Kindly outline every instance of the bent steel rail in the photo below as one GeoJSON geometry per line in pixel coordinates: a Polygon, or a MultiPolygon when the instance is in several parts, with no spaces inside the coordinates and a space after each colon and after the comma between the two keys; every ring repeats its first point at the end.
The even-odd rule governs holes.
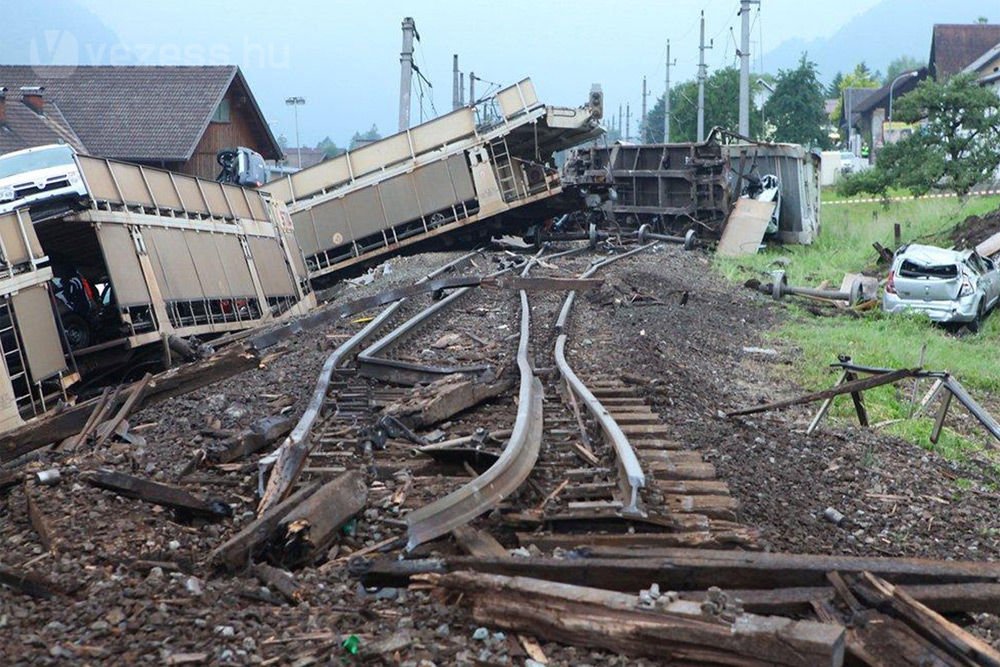
{"type": "MultiPolygon", "coordinates": [[[[334,350],[327,358],[317,380],[316,386],[306,409],[296,425],[277,450],[259,462],[261,481],[267,468],[273,466],[271,475],[258,507],[258,515],[282,500],[289,490],[311,448],[311,433],[326,402],[330,384],[334,373],[346,357],[389,320],[404,303],[405,298],[401,298],[390,305],[349,339],[334,350]],[[281,472],[284,466],[291,468],[291,475],[281,476],[281,472]]],[[[422,284],[468,260],[479,252],[478,250],[462,256],[425,276],[416,284],[422,284]]]]}
{"type": "MultiPolygon", "coordinates": [[[[519,344],[516,359],[520,375],[517,414],[508,441],[496,462],[485,472],[457,490],[408,514],[406,520],[408,527],[407,551],[423,543],[441,536],[494,508],[501,501],[516,490],[530,475],[540,451],[543,426],[543,387],[540,380],[536,377],[529,357],[530,325],[530,309],[526,290],[520,290],[521,311],[519,344]]],[[[522,268],[522,276],[526,274],[544,251],[544,247],[522,268]]],[[[563,256],[569,252],[552,256],[563,256]]]]}
{"type": "Polygon", "coordinates": [[[531,473],[540,451],[543,422],[543,388],[539,379],[535,377],[528,355],[528,344],[530,336],[530,309],[526,292],[521,289],[521,324],[517,360],[520,375],[518,411],[509,440],[498,460],[484,473],[459,489],[407,514],[408,535],[407,550],[411,550],[420,544],[441,536],[495,507],[499,502],[517,489],[531,473]]]}
{"type": "MultiPolygon", "coordinates": [[[[560,312],[556,325],[557,330],[562,332],[557,338],[555,348],[555,359],[561,376],[566,379],[570,390],[577,395],[600,426],[608,441],[614,449],[619,473],[619,482],[627,502],[622,511],[623,514],[643,516],[645,514],[639,506],[639,489],[646,486],[645,477],[639,461],[625,434],[608,411],[573,371],[565,356],[565,347],[567,336],[565,329],[569,314],[574,302],[576,292],[572,291],[567,297],[560,312]]],[[[613,257],[608,258],[594,264],[580,275],[580,278],[588,278],[606,265],[650,248],[658,244],[654,242],[613,257]]]]}

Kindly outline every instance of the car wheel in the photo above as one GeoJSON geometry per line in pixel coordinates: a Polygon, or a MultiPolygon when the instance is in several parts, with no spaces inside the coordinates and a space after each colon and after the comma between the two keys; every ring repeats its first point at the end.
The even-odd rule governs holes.
{"type": "Polygon", "coordinates": [[[967,327],[970,332],[974,334],[979,333],[982,327],[984,316],[985,318],[984,306],[980,302],[975,319],[968,323],[967,327]]]}
{"type": "Polygon", "coordinates": [[[65,335],[71,349],[80,349],[91,345],[91,330],[89,325],[81,316],[74,314],[69,314],[62,317],[62,322],[65,335]]]}

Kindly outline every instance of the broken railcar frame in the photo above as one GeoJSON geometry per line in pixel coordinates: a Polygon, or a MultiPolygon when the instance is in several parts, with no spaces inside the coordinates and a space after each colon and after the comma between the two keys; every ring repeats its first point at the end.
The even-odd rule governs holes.
{"type": "Polygon", "coordinates": [[[460,229],[474,229],[483,235],[499,229],[513,233],[540,219],[580,207],[581,201],[574,189],[568,189],[550,163],[554,153],[600,136],[599,109],[586,106],[573,109],[542,105],[530,79],[524,79],[473,106],[460,108],[443,116],[271,182],[260,187],[287,204],[312,280],[460,229]]]}

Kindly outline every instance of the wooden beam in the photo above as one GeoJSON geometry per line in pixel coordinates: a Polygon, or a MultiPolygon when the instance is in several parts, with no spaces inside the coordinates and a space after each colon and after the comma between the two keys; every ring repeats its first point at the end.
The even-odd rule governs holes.
{"type": "Polygon", "coordinates": [[[82,480],[92,485],[130,498],[134,498],[173,509],[181,516],[197,516],[211,518],[220,518],[232,516],[232,510],[228,504],[219,500],[206,500],[195,496],[184,489],[109,470],[104,469],[81,474],[82,480]]]}
{"type": "MultiPolygon", "coordinates": [[[[972,583],[968,584],[933,584],[901,585],[897,587],[936,612],[943,614],[962,613],[1000,613],[1000,583],[972,583]]],[[[832,600],[837,595],[832,587],[789,587],[772,589],[726,589],[727,594],[742,601],[744,609],[749,612],[768,615],[800,616],[810,613],[814,601],[832,600]]],[[[679,593],[679,598],[699,602],[705,599],[706,591],[684,591],[679,593]]]]}
{"type": "Polygon", "coordinates": [[[899,369],[888,373],[876,375],[843,383],[832,388],[807,394],[798,397],[726,412],[727,417],[741,416],[779,409],[822,400],[844,394],[859,392],[896,382],[902,379],[916,376],[920,369],[899,369]]]}
{"type": "Polygon", "coordinates": [[[320,488],[318,483],[311,483],[304,486],[284,500],[260,515],[226,542],[215,549],[209,556],[209,561],[229,571],[235,571],[247,565],[253,556],[262,546],[281,522],[294,508],[320,488]]]}
{"type": "Polygon", "coordinates": [[[728,618],[703,612],[700,604],[684,601],[666,601],[643,609],[639,596],[520,577],[508,577],[467,572],[457,572],[445,575],[427,575],[417,578],[416,584],[460,595],[461,603],[470,606],[475,621],[513,631],[526,632],[545,639],[571,645],[596,647],[635,657],[647,657],[671,664],[705,663],[749,666],[780,665],[841,665],[844,651],[844,628],[839,625],[761,616],[733,611],[728,618]]]}
{"type": "Polygon", "coordinates": [[[253,566],[253,572],[260,582],[269,588],[273,589],[283,596],[290,604],[297,605],[302,599],[301,591],[293,576],[287,571],[262,563],[258,563],[253,566]]]}
{"type": "Polygon", "coordinates": [[[35,598],[44,599],[62,595],[62,593],[53,583],[41,576],[12,567],[0,564],[0,583],[22,594],[35,598]]]}
{"type": "Polygon", "coordinates": [[[229,463],[246,457],[262,449],[290,432],[294,424],[291,418],[279,414],[261,419],[248,430],[244,431],[228,442],[224,450],[209,451],[209,458],[215,463],[229,463]]]}
{"type": "Polygon", "coordinates": [[[663,590],[705,590],[714,586],[726,589],[763,589],[787,587],[826,587],[828,572],[858,573],[869,571],[895,583],[916,584],[994,582],[1000,579],[1000,562],[946,561],[916,558],[879,558],[692,549],[648,549],[646,557],[635,557],[636,550],[607,547],[592,547],[578,559],[533,558],[529,559],[509,559],[458,557],[412,561],[380,561],[373,564],[364,578],[369,585],[403,585],[409,575],[425,572],[445,572],[465,570],[510,576],[527,576],[576,585],[588,585],[617,591],[637,591],[656,581],[663,590]]]}
{"type": "Polygon", "coordinates": [[[902,589],[866,571],[857,578],[851,589],[869,605],[875,607],[903,621],[919,634],[963,664],[1000,667],[1000,653],[983,641],[933,611],[902,589]]]}
{"type": "Polygon", "coordinates": [[[46,551],[52,551],[56,541],[51,523],[48,518],[39,507],[34,495],[33,485],[29,482],[25,482],[23,489],[26,501],[26,510],[31,524],[38,536],[41,544],[46,551]]]}
{"type": "Polygon", "coordinates": [[[272,558],[284,565],[294,568],[312,563],[324,556],[337,535],[338,529],[363,509],[367,501],[368,488],[363,474],[358,471],[350,471],[325,484],[295,507],[279,522],[278,535],[274,542],[276,546],[271,550],[272,558]]]}
{"type": "Polygon", "coordinates": [[[455,529],[451,532],[459,546],[467,553],[473,556],[504,558],[510,557],[509,552],[488,532],[465,525],[455,529]]]}

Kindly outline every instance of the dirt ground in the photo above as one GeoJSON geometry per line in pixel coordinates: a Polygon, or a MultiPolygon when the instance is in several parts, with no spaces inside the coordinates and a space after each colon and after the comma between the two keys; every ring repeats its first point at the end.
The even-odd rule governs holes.
{"type": "Polygon", "coordinates": [[[971,215],[954,227],[949,236],[954,243],[956,248],[973,248],[980,243],[1000,231],[1000,208],[982,216],[971,215]]]}
{"type": "MultiPolygon", "coordinates": [[[[179,481],[189,491],[230,503],[234,517],[217,522],[183,521],[168,511],[82,484],[78,472],[103,466],[172,483],[200,449],[212,446],[212,430],[247,427],[255,418],[282,411],[298,416],[327,353],[360,325],[349,321],[289,339],[267,366],[134,415],[131,422],[148,441],[143,447],[116,442],[69,457],[47,451],[29,464],[33,470],[59,465],[63,478],[56,487],[30,482],[0,498],[1,563],[46,575],[69,593],[64,597],[35,601],[0,586],[0,652],[6,664],[355,664],[526,664],[518,640],[490,628],[481,630],[457,610],[405,589],[364,590],[348,573],[346,554],[380,540],[400,522],[383,521],[378,507],[369,507],[340,542],[335,560],[296,573],[306,599],[295,607],[271,596],[252,576],[220,576],[204,562],[209,552],[254,517],[257,478],[253,460],[242,469],[201,468],[179,481]],[[51,525],[48,550],[28,520],[28,495],[51,525]],[[361,644],[356,656],[341,644],[354,634],[361,644]]],[[[568,356],[582,378],[629,373],[655,382],[648,396],[680,442],[703,453],[740,502],[739,521],[760,530],[763,548],[777,551],[994,560],[1000,555],[1000,522],[995,511],[998,498],[974,463],[963,467],[880,432],[827,422],[812,437],[805,434],[812,407],[730,420],[721,411],[794,395],[803,390],[788,379],[796,351],[765,342],[762,335],[783,317],[767,298],[727,284],[710,269],[707,255],[666,247],[620,261],[601,273],[606,285],[581,299],[571,323],[568,356]],[[846,517],[838,526],[822,518],[827,506],[846,517]],[[972,479],[972,488],[960,489],[954,479],[972,479]]],[[[393,270],[368,286],[344,288],[335,298],[352,299],[415,280],[455,255],[438,254],[392,260],[393,270]]],[[[541,642],[553,665],[638,664],[600,652],[541,642]]],[[[995,619],[982,617],[978,629],[989,637],[995,619]]]]}

